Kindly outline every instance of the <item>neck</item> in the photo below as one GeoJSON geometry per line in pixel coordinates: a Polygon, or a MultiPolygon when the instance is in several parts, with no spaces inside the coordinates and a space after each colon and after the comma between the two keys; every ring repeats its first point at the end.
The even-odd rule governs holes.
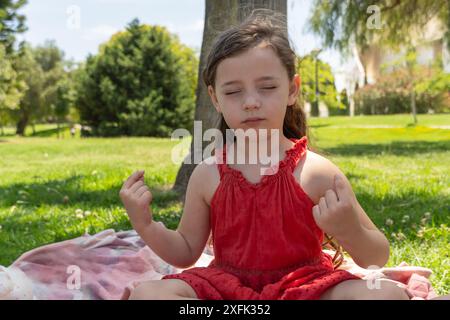
{"type": "Polygon", "coordinates": [[[283,158],[285,151],[289,149],[292,145],[292,141],[291,141],[281,133],[281,134],[272,135],[268,134],[267,137],[261,137],[257,134],[256,137],[250,136],[236,137],[231,149],[234,154],[232,158],[235,164],[267,164],[268,160],[272,164],[277,162],[283,158]]]}

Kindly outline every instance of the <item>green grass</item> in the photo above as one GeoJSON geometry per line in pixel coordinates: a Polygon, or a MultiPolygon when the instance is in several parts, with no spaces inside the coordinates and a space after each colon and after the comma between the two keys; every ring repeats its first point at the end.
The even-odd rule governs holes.
{"type": "MultiPolygon", "coordinates": [[[[24,252],[41,245],[76,237],[86,232],[93,233],[109,228],[128,231],[131,227],[118,195],[122,183],[129,174],[138,169],[146,169],[146,182],[151,188],[154,194],[153,208],[156,220],[162,221],[171,228],[176,228],[182,212],[182,207],[175,194],[169,190],[175,179],[178,166],[171,161],[171,148],[179,143],[169,139],[147,138],[89,139],[70,138],[58,139],[51,135],[47,137],[19,138],[14,136],[0,137],[0,264],[9,265],[24,252]]],[[[329,158],[340,167],[350,180],[361,204],[376,225],[384,231],[391,243],[391,256],[387,266],[394,266],[404,261],[411,265],[418,265],[433,269],[431,281],[438,294],[450,293],[450,177],[450,130],[433,127],[450,125],[449,115],[419,116],[419,126],[409,126],[409,116],[396,116],[356,117],[352,119],[344,117],[311,120],[310,141],[313,148],[329,158]],[[396,127],[378,128],[373,126],[390,124],[396,127]]],[[[52,130],[45,126],[41,130],[52,130]]]]}
{"type": "MultiPolygon", "coordinates": [[[[35,124],[35,132],[33,132],[33,128],[31,126],[27,126],[25,132],[25,136],[30,137],[50,137],[57,136],[57,124],[35,124]]],[[[60,133],[62,138],[70,138],[70,126],[67,124],[61,124],[60,133]]],[[[11,126],[7,127],[4,127],[4,136],[12,137],[16,135],[16,128],[11,126]]],[[[75,136],[79,137],[79,133],[75,136]]]]}
{"type": "MultiPolygon", "coordinates": [[[[340,116],[324,118],[312,118],[310,121],[310,125],[314,127],[321,126],[349,127],[372,126],[391,126],[400,127],[411,126],[413,123],[413,117],[409,114],[399,114],[395,115],[391,115],[387,116],[383,115],[365,116],[355,116],[349,122],[349,117],[345,116],[340,116]]],[[[417,114],[418,125],[425,126],[450,126],[450,114],[417,114]]]]}

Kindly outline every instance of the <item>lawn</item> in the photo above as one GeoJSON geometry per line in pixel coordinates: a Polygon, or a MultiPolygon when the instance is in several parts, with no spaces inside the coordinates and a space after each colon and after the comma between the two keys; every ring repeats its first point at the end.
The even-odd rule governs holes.
{"type": "MultiPolygon", "coordinates": [[[[131,228],[117,193],[126,177],[137,169],[146,169],[146,182],[154,193],[153,209],[156,220],[162,221],[171,228],[176,228],[183,208],[170,188],[175,179],[178,165],[171,161],[171,149],[180,142],[168,139],[148,138],[83,139],[71,137],[65,129],[65,139],[56,139],[53,125],[36,126],[37,134],[33,137],[19,138],[12,135],[13,129],[6,128],[8,135],[0,138],[0,265],[9,265],[24,252],[41,245],[76,237],[86,232],[95,233],[108,228],[126,230],[131,228]]],[[[450,142],[450,115],[419,115],[419,126],[412,126],[410,115],[393,116],[337,117],[310,120],[310,135],[311,147],[329,158],[340,167],[350,180],[360,203],[377,226],[383,230],[391,242],[391,256],[387,266],[394,266],[401,262],[431,268],[434,272],[430,280],[439,294],[450,293],[450,142]]]]}

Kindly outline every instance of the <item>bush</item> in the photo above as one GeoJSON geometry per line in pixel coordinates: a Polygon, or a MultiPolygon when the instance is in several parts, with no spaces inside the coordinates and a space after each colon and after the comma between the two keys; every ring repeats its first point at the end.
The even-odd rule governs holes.
{"type": "MultiPolygon", "coordinates": [[[[355,93],[355,114],[386,114],[407,113],[411,112],[411,87],[412,89],[411,77],[405,69],[398,69],[390,73],[382,75],[374,85],[366,85],[355,93]]],[[[441,113],[450,111],[450,75],[430,67],[422,67],[417,72],[414,87],[417,113],[441,113]]]]}
{"type": "Polygon", "coordinates": [[[109,42],[102,46],[98,55],[89,57],[85,65],[78,73],[78,100],[77,105],[82,123],[92,128],[89,135],[108,136],[130,135],[135,136],[169,136],[174,129],[182,127],[189,130],[192,125],[195,107],[195,91],[197,84],[197,75],[198,61],[192,49],[181,44],[176,36],[172,35],[163,27],[157,26],[139,25],[138,20],[134,20],[125,31],[113,35],[109,42]]]}

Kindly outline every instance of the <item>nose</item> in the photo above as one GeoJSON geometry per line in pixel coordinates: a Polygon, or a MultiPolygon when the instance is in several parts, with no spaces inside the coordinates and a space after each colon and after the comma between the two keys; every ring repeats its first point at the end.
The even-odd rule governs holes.
{"type": "Polygon", "coordinates": [[[249,110],[258,109],[261,107],[261,103],[259,99],[258,99],[253,95],[249,95],[245,97],[245,98],[243,106],[243,109],[247,111],[249,110]]]}

